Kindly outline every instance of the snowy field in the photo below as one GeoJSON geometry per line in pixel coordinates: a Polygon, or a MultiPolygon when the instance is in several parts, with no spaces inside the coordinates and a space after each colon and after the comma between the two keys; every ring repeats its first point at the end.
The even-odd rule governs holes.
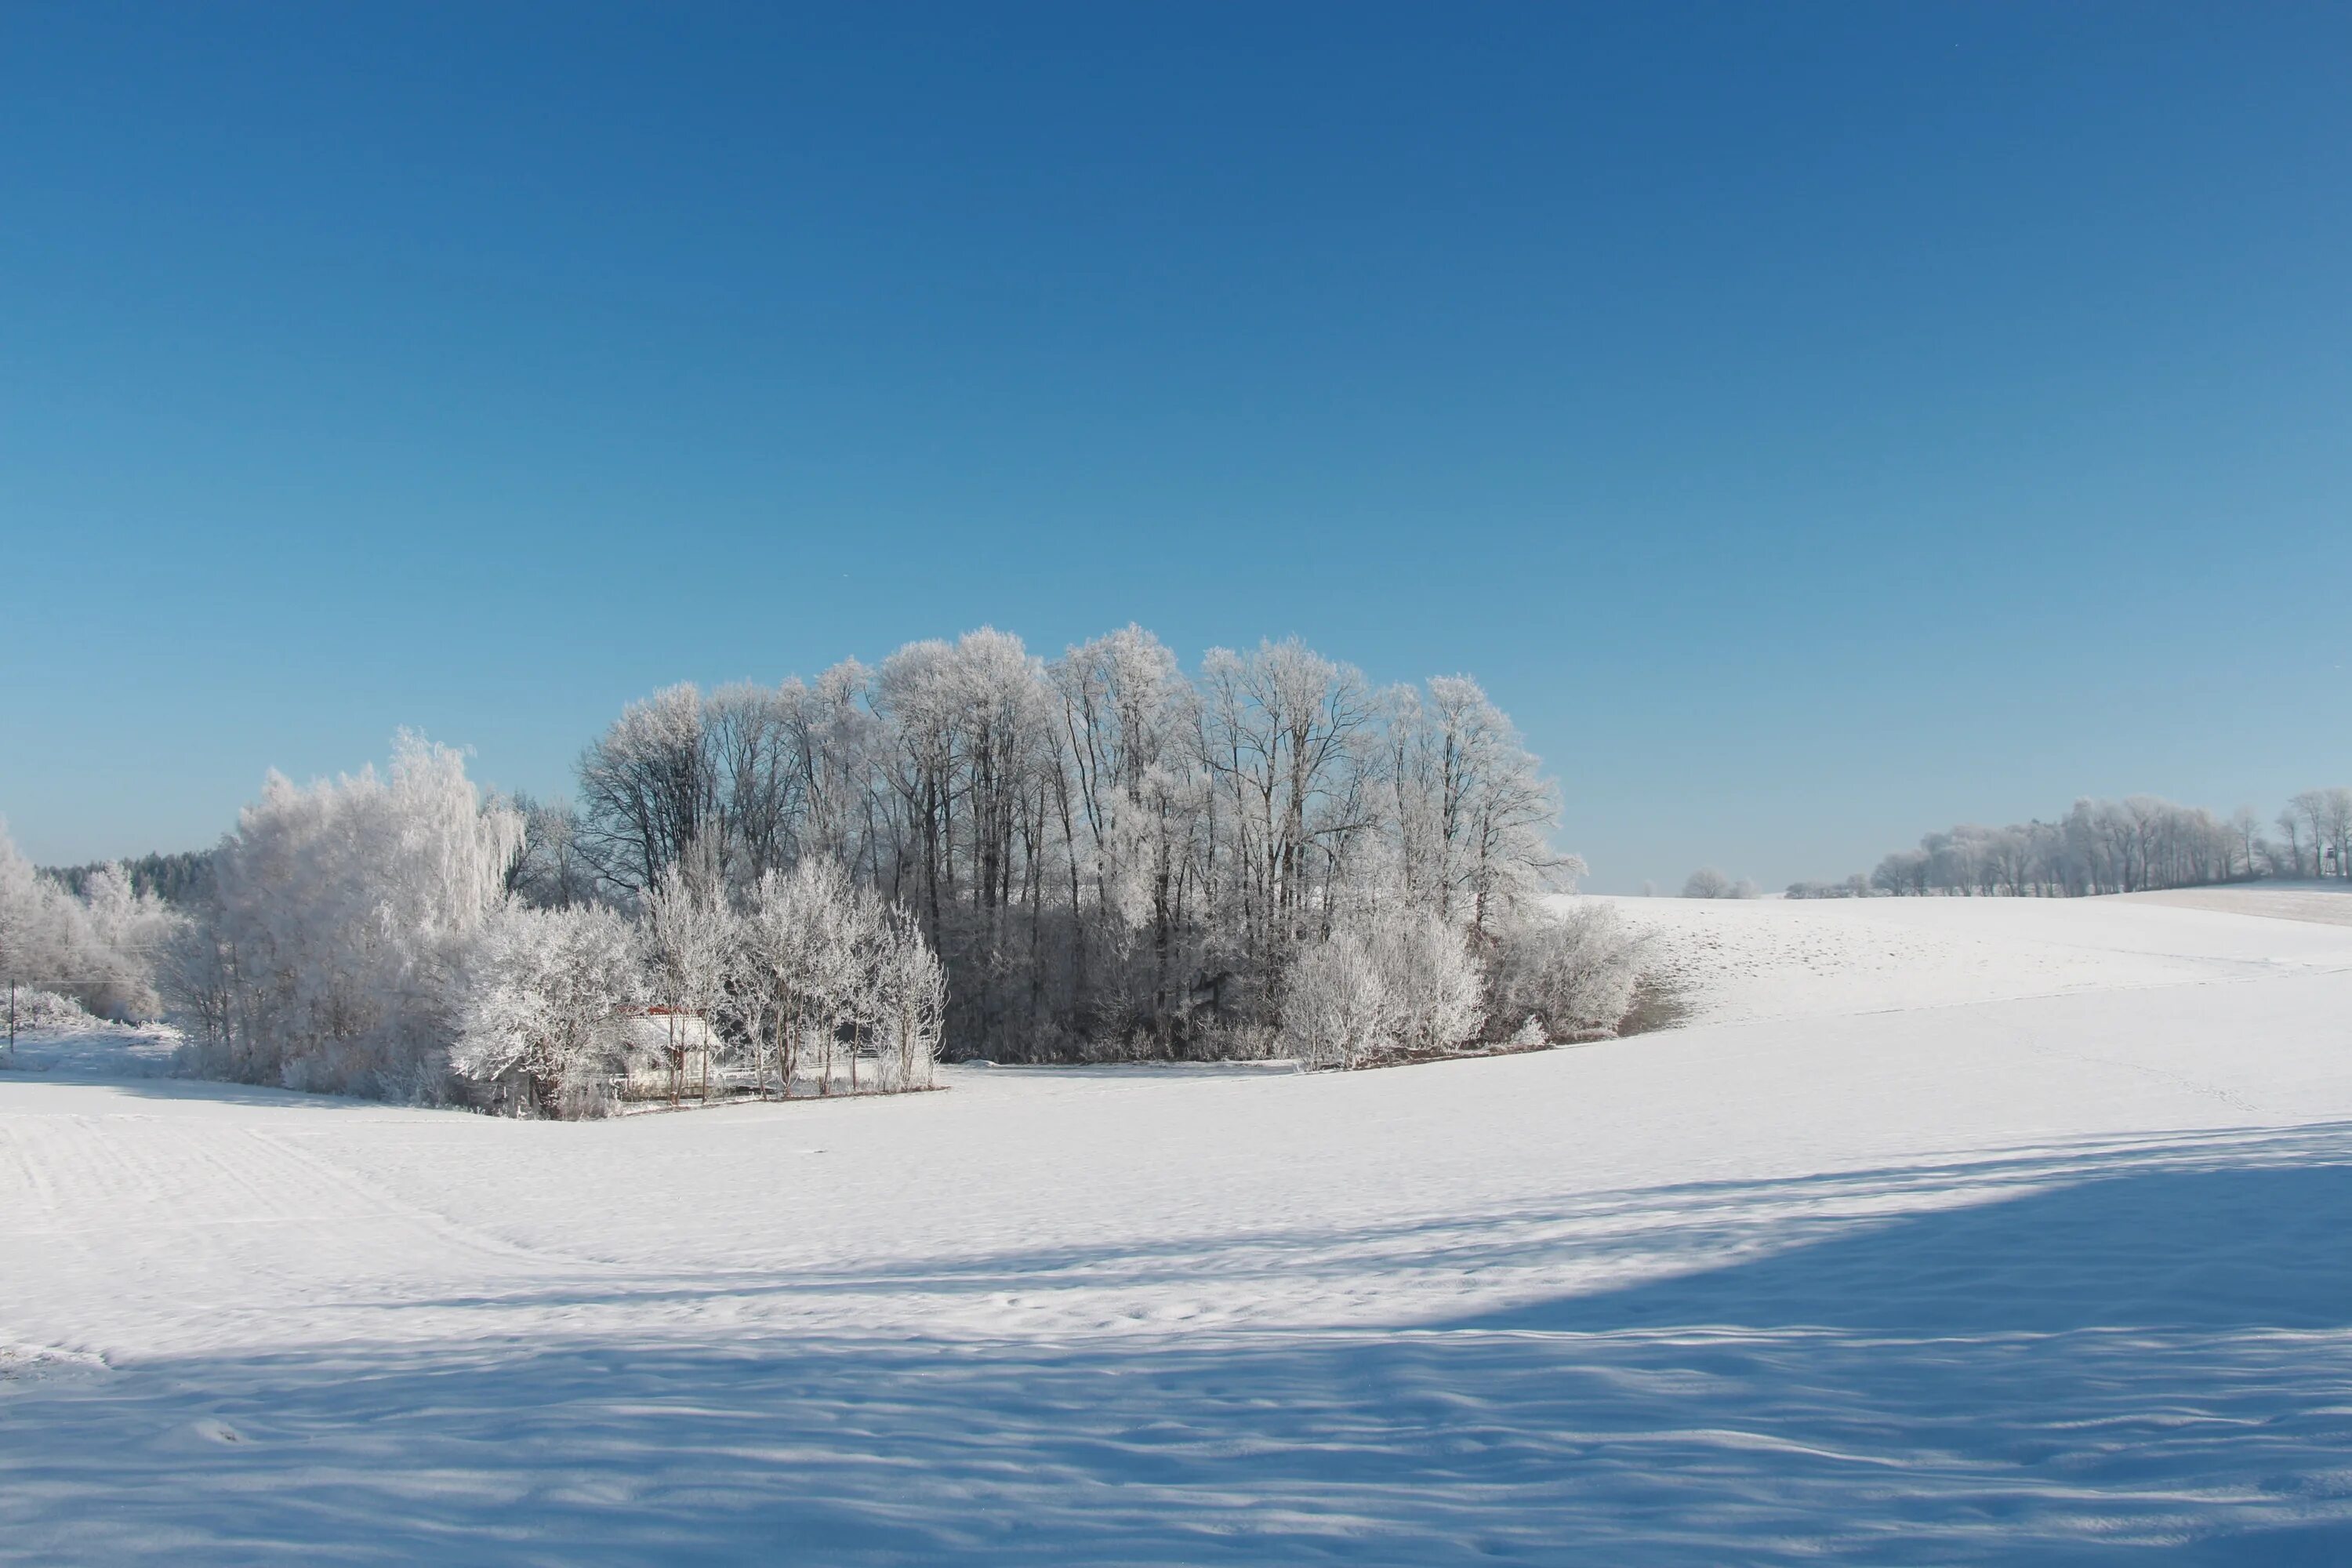
{"type": "Polygon", "coordinates": [[[562,1124],[520,1123],[131,1076],[142,1053],[95,1039],[42,1044],[37,1070],[0,1073],[0,1559],[48,1563],[2352,1563],[2352,935],[2330,893],[2094,900],[1624,904],[1696,992],[1692,1027],[1569,1051],[1345,1076],[1174,1069],[951,1069],[947,1094],[562,1124]]]}

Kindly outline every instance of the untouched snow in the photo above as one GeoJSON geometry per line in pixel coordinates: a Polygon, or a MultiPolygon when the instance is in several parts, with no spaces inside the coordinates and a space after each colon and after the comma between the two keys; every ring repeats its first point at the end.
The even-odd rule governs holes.
{"type": "Polygon", "coordinates": [[[1345,1076],[1201,1070],[954,1069],[947,1094],[551,1126],[163,1080],[0,1073],[0,1555],[26,1562],[1608,1563],[2020,1562],[2339,1563],[2352,1552],[2352,926],[2154,900],[1623,901],[1700,993],[1696,1026],[1574,1050],[1345,1076]]]}

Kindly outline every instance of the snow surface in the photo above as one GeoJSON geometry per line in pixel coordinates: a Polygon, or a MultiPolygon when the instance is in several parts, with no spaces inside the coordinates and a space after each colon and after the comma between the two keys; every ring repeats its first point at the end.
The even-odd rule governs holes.
{"type": "Polygon", "coordinates": [[[162,1079],[0,1073],[0,1555],[37,1562],[1603,1563],[2006,1562],[2352,1562],[2352,926],[2148,900],[1623,901],[1700,994],[1695,1026],[1573,1050],[1349,1075],[1168,1069],[950,1069],[947,1094],[539,1125],[162,1079]]]}
{"type": "Polygon", "coordinates": [[[183,1041],[181,1031],[166,1024],[121,1025],[83,1016],[66,1026],[20,1028],[16,1035],[12,1053],[5,1036],[0,1034],[0,1070],[50,1074],[76,1079],[169,1076],[183,1041]]]}

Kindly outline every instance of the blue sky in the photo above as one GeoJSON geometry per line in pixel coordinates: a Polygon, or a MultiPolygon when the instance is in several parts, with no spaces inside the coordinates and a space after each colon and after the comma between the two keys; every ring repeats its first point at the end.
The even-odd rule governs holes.
{"type": "Polygon", "coordinates": [[[2352,548],[2352,8],[2110,5],[858,8],[16,5],[0,14],[1,809],[26,851],[49,861],[209,843],[270,766],[304,778],[383,756],[398,725],[475,748],[478,777],[547,794],[623,702],[676,679],[772,679],[992,623],[1043,651],[1136,619],[1184,654],[1291,633],[1384,680],[1468,670],[1483,679],[1564,783],[1566,831],[1606,889],[1673,883],[1702,861],[1769,883],[1857,869],[1932,826],[2059,812],[2077,794],[2151,791],[2225,809],[2348,778],[2345,605],[2352,548]]]}

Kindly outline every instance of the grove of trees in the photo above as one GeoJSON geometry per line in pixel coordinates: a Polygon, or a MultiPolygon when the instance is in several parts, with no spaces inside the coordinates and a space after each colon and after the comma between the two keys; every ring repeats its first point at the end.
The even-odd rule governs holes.
{"type": "MultiPolygon", "coordinates": [[[[1134,626],[1043,660],[993,629],[904,647],[874,668],[845,662],[804,683],[666,690],[632,706],[583,753],[576,809],[547,808],[513,880],[525,898],[559,908],[589,898],[639,902],[679,871],[741,903],[776,873],[817,861],[903,915],[947,966],[946,1033],[954,1053],[1010,1060],[1263,1055],[1281,1048],[1345,1064],[1394,1051],[1477,1044],[1526,1024],[1494,1011],[1496,955],[1526,930],[1551,930],[1540,897],[1582,869],[1550,847],[1558,795],[1508,721],[1472,679],[1448,677],[1376,691],[1354,670],[1290,641],[1210,653],[1191,678],[1161,642],[1134,626]]],[[[1554,1000],[1540,1026],[1560,1037],[1613,1024],[1601,994],[1554,1000]]]]}
{"type": "Polygon", "coordinates": [[[1191,676],[1163,644],[1134,626],[1044,660],[996,630],[908,645],[871,668],[854,662],[776,686],[673,687],[631,705],[580,756],[577,803],[483,795],[457,752],[403,734],[390,766],[299,787],[277,774],[214,850],[45,874],[0,858],[0,956],[72,985],[89,1003],[136,1015],[169,1000],[195,1071],[243,1080],[427,1101],[458,1094],[531,1114],[598,1115],[655,1060],[669,1097],[890,1091],[926,1087],[940,1054],[1014,1061],[1288,1056],[1334,1068],[1591,1036],[1612,1030],[1631,1005],[1639,952],[1605,907],[1555,914],[1544,895],[1572,887],[1582,863],[1551,848],[1559,795],[1503,713],[1465,677],[1384,689],[1292,641],[1209,653],[1191,676]]]}
{"type": "Polygon", "coordinates": [[[926,1087],[940,1054],[1017,1061],[1286,1055],[1336,1067],[1607,1033],[1629,1009],[1639,955],[1605,908],[1556,915],[1543,896],[1571,885],[1582,864],[1551,849],[1559,796],[1503,713],[1465,677],[1374,690],[1357,671],[1290,642],[1210,653],[1189,677],[1160,641],[1132,626],[1044,660],[992,629],[769,687],[672,688],[630,706],[580,756],[577,803],[484,795],[457,752],[404,734],[390,766],[301,787],[276,775],[214,850],[151,859],[179,901],[136,890],[124,866],[41,876],[16,858],[0,866],[0,953],[86,985],[82,994],[137,1013],[168,998],[196,1071],[239,1079],[415,1100],[461,1094],[532,1114],[595,1115],[656,1057],[669,1097],[889,1091],[926,1087]]]}

